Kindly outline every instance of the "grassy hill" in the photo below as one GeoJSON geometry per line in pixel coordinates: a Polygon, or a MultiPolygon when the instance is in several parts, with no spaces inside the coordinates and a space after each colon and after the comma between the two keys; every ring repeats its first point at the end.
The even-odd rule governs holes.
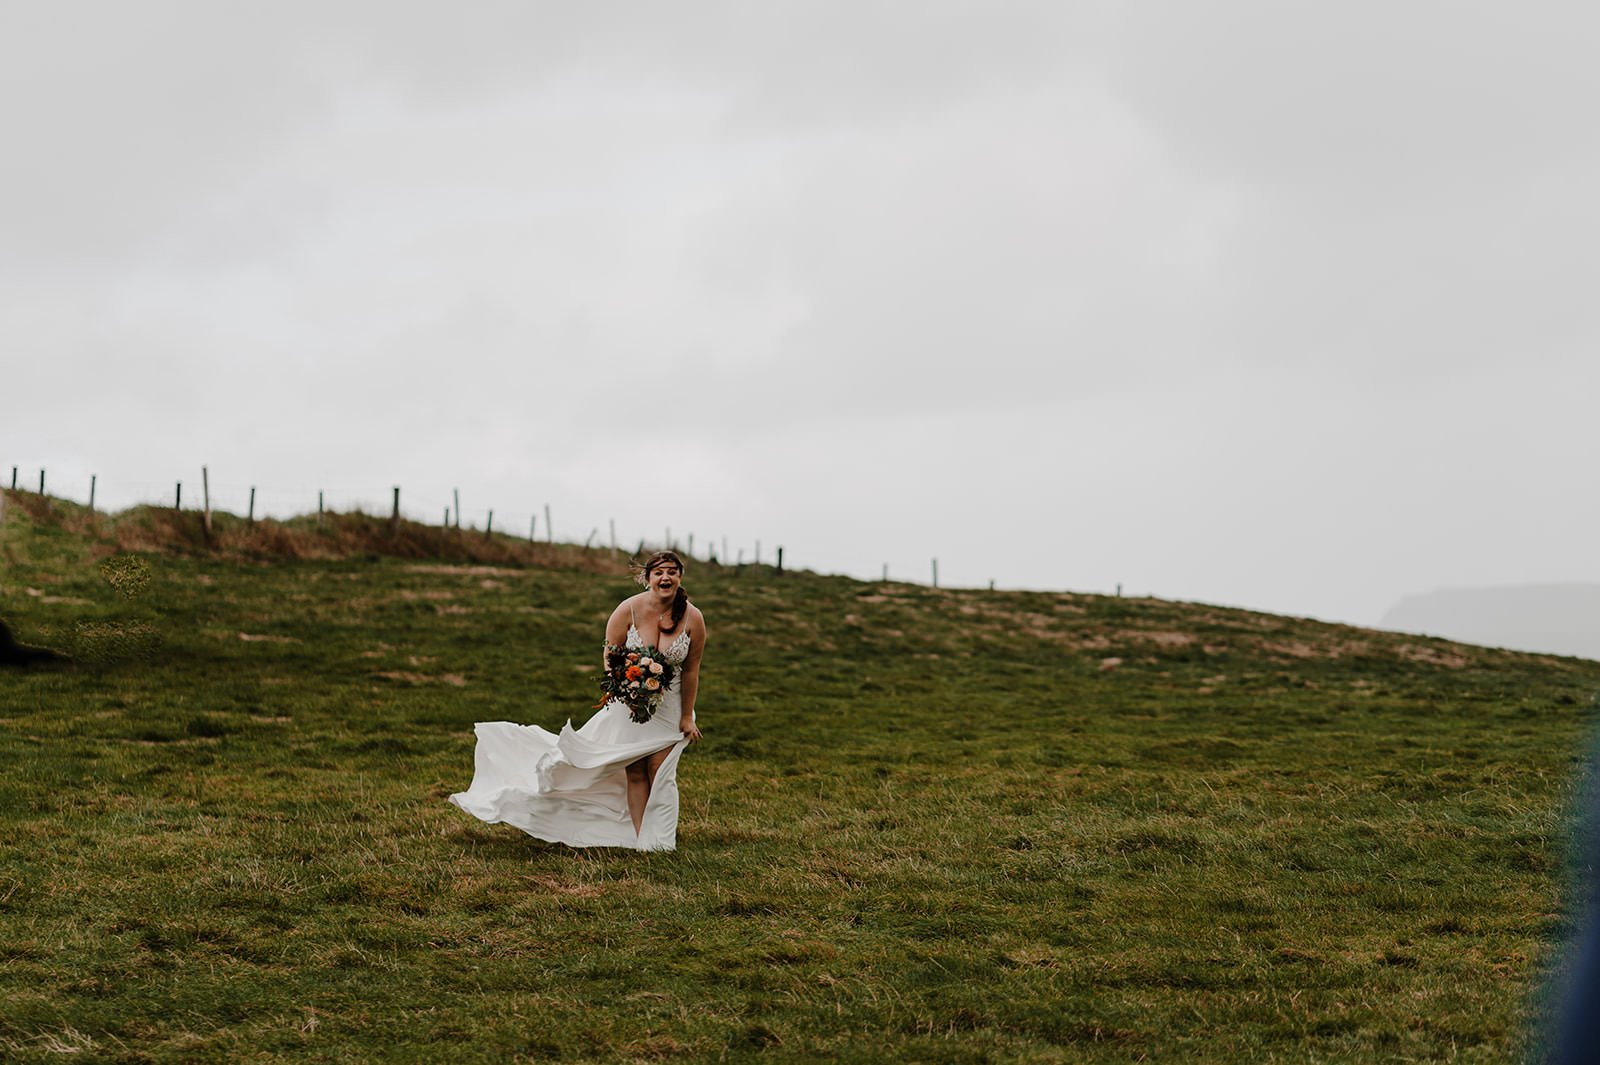
{"type": "Polygon", "coordinates": [[[0,1056],[17,1061],[293,1061],[733,1060],[1100,1061],[1508,1060],[1521,1053],[1540,967],[1563,929],[1563,816],[1590,733],[1600,665],[1199,605],[1082,595],[954,590],[692,563],[685,582],[710,623],[699,708],[707,739],[685,756],[677,853],[577,852],[474,821],[443,801],[471,780],[473,721],[508,719],[554,726],[588,715],[604,616],[632,587],[610,554],[430,530],[347,515],[251,529],[223,516],[208,546],[192,516],[152,510],[110,519],[15,492],[0,531],[0,613],[24,640],[74,650],[77,665],[0,675],[0,1056]]]}

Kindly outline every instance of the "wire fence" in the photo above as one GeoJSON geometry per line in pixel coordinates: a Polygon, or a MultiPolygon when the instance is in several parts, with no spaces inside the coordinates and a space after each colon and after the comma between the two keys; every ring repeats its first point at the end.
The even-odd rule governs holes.
{"type": "MultiPolygon", "coordinates": [[[[533,510],[505,510],[489,507],[464,509],[460,489],[452,489],[448,497],[428,496],[419,499],[393,485],[385,497],[333,494],[321,488],[270,486],[211,479],[208,467],[202,467],[199,481],[175,480],[168,485],[145,481],[118,481],[117,492],[133,506],[152,506],[199,513],[208,526],[212,512],[234,514],[249,522],[279,520],[304,514],[366,514],[433,527],[498,534],[534,542],[637,551],[660,546],[698,560],[728,564],[772,564],[784,568],[784,547],[774,545],[764,554],[761,538],[745,544],[729,538],[697,536],[694,532],[675,534],[669,525],[658,538],[653,535],[620,537],[615,519],[591,527],[584,536],[556,528],[550,503],[533,510]]],[[[12,491],[35,491],[42,496],[81,503],[99,514],[105,488],[92,473],[82,498],[74,498],[49,481],[46,469],[40,469],[36,481],[13,464],[8,483],[12,491]]],[[[4,493],[0,493],[0,515],[4,510],[4,493]]]]}
{"type": "MultiPolygon", "coordinates": [[[[247,521],[277,520],[309,513],[365,514],[445,529],[453,528],[509,536],[528,541],[641,552],[648,547],[665,547],[697,560],[733,565],[771,564],[781,571],[785,568],[785,547],[771,544],[765,554],[759,537],[744,544],[727,536],[698,538],[694,532],[677,535],[667,526],[658,540],[654,535],[619,537],[615,518],[594,526],[581,538],[568,529],[558,534],[548,502],[534,510],[464,509],[459,489],[453,489],[448,497],[425,494],[420,498],[393,485],[386,497],[342,493],[333,497],[322,488],[270,486],[211,479],[208,467],[202,467],[199,482],[118,481],[118,494],[134,501],[130,504],[197,511],[209,526],[213,510],[240,516],[247,521]]],[[[39,469],[36,482],[13,464],[8,484],[12,491],[36,491],[41,495],[77,502],[48,482],[46,469],[39,469]]],[[[96,474],[90,474],[83,504],[96,511],[101,488],[96,474]]],[[[939,559],[931,558],[926,583],[940,587],[939,559]]],[[[890,565],[883,563],[881,581],[891,581],[890,565]]],[[[5,493],[0,492],[0,516],[4,515],[5,493]]],[[[897,574],[893,579],[906,582],[907,577],[897,574]]],[[[1123,594],[1119,583],[1115,595],[1123,594]]]]}

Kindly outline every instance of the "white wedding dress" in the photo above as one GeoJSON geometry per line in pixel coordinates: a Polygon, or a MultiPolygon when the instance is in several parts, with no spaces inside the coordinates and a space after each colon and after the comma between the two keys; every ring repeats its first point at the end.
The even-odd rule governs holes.
{"type": "MultiPolygon", "coordinates": [[[[475,777],[467,791],[451,795],[448,801],[485,822],[510,824],[537,838],[578,847],[619,847],[646,850],[670,850],[675,847],[679,797],[674,771],[687,740],[678,727],[681,714],[681,668],[691,648],[687,627],[663,653],[678,671],[649,722],[634,722],[626,705],[611,700],[576,731],[569,720],[558,735],[536,726],[502,722],[476,723],[475,777]],[[671,750],[658,769],[637,835],[628,810],[625,766],[669,746],[671,750]]],[[[625,644],[632,649],[646,646],[636,628],[630,625],[625,644]]]]}

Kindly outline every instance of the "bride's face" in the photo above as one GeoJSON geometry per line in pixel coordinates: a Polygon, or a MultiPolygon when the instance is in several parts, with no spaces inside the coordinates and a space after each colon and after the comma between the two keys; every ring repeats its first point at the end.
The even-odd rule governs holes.
{"type": "Polygon", "coordinates": [[[648,585],[657,594],[663,598],[669,598],[675,594],[680,582],[681,572],[679,567],[670,563],[663,563],[651,569],[647,576],[648,585]]]}

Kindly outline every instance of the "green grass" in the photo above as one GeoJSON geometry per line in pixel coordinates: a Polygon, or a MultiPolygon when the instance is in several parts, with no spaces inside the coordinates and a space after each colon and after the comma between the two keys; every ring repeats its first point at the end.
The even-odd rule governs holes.
{"type": "Polygon", "coordinates": [[[670,855],[572,850],[474,821],[443,801],[471,780],[473,721],[509,719],[554,726],[587,716],[605,614],[632,587],[604,555],[563,570],[366,556],[303,561],[149,553],[150,589],[127,601],[95,565],[122,539],[14,505],[0,534],[0,612],[26,641],[79,649],[84,665],[0,677],[0,1059],[128,1061],[907,1060],[922,1061],[1511,1061],[1525,1050],[1534,985],[1563,924],[1563,819],[1589,733],[1600,663],[1496,651],[1208,606],[1090,596],[951,590],[692,564],[685,582],[711,625],[699,704],[707,739],[683,758],[679,849],[670,855]],[[118,639],[143,624],[161,640],[118,639]]]}

